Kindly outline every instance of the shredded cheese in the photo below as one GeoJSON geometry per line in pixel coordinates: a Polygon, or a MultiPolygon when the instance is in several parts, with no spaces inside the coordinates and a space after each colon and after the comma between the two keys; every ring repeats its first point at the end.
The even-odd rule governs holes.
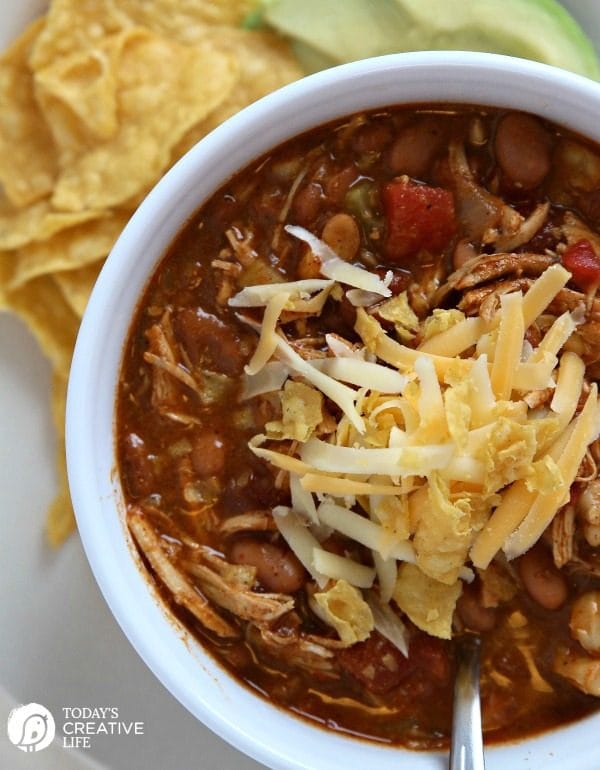
{"type": "Polygon", "coordinates": [[[532,285],[524,296],[523,303],[523,313],[524,325],[526,329],[539,317],[552,301],[561,289],[567,284],[572,275],[561,265],[557,264],[549,267],[542,274],[532,285]]]}
{"type": "Polygon", "coordinates": [[[283,292],[277,292],[268,301],[266,307],[261,327],[261,331],[258,345],[249,363],[245,368],[246,375],[256,375],[265,365],[269,360],[277,348],[278,340],[276,333],[277,324],[279,317],[289,298],[289,293],[283,292]]]}
{"type": "Polygon", "coordinates": [[[519,292],[500,296],[500,307],[491,319],[467,318],[457,310],[436,310],[422,322],[414,313],[405,294],[388,300],[390,275],[383,279],[363,268],[343,262],[325,243],[301,227],[285,226],[288,233],[306,243],[321,262],[322,279],[243,288],[230,302],[231,307],[266,307],[261,325],[243,318],[261,336],[247,370],[244,397],[279,391],[283,415],[265,426],[268,436],[256,435],[248,444],[254,454],[289,476],[291,507],[275,507],[274,520],[283,538],[323,591],[311,598],[311,606],[347,643],[367,636],[373,625],[402,649],[406,648],[404,627],[389,602],[393,599],[420,628],[446,639],[451,633],[451,618],[462,584],[476,577],[471,566],[485,570],[501,548],[512,559],[533,545],[566,500],[584,454],[600,431],[600,409],[594,384],[579,415],[575,416],[584,386],[585,364],[575,352],[563,350],[577,326],[575,314],[565,313],[549,324],[546,316],[540,324],[547,330],[537,347],[525,339],[525,332],[545,311],[571,277],[559,264],[546,269],[524,296],[519,292]],[[294,349],[283,331],[296,313],[320,313],[326,301],[340,301],[345,294],[339,283],[354,287],[346,293],[357,307],[355,329],[363,344],[358,346],[330,332],[315,357],[305,359],[294,349]],[[370,550],[373,566],[327,551],[321,544],[333,531],[370,550]],[[266,441],[284,441],[285,452],[263,446],[266,441]],[[376,301],[381,312],[370,314],[364,308],[376,301]],[[418,349],[408,346],[413,338],[422,339],[418,349]],[[325,399],[339,406],[341,416],[325,399]]]}
{"type": "Polygon", "coordinates": [[[344,579],[350,584],[359,588],[370,588],[375,578],[376,573],[374,568],[363,565],[346,557],[341,556],[319,548],[315,548],[313,552],[313,563],[316,570],[331,579],[337,580],[344,579]]]}
{"type": "Polygon", "coordinates": [[[487,330],[487,326],[483,319],[477,317],[464,319],[446,330],[427,339],[419,346],[418,350],[431,354],[445,356],[457,356],[476,344],[479,339],[487,330]]]}
{"type": "Polygon", "coordinates": [[[512,392],[516,369],[519,365],[525,329],[523,317],[523,295],[519,292],[501,296],[501,314],[498,337],[494,355],[494,360],[490,377],[493,391],[497,398],[505,400],[509,399],[512,392]]]}
{"type": "Polygon", "coordinates": [[[563,478],[563,484],[556,490],[548,494],[538,493],[526,517],[516,530],[506,540],[503,549],[508,559],[513,559],[526,551],[538,540],[558,509],[565,503],[571,486],[575,479],[578,469],[590,443],[597,436],[598,424],[597,387],[595,383],[591,386],[585,406],[577,418],[571,435],[557,463],[558,468],[563,478]]]}
{"type": "Polygon", "coordinates": [[[364,421],[357,411],[355,405],[356,392],[320,371],[296,353],[284,339],[277,336],[276,347],[279,358],[293,371],[303,376],[324,394],[337,404],[344,412],[354,427],[362,434],[365,430],[364,421]]]}
{"type": "Polygon", "coordinates": [[[402,392],[407,382],[407,377],[388,367],[362,360],[348,357],[346,358],[330,358],[314,359],[310,361],[310,365],[332,378],[361,387],[365,387],[383,393],[395,394],[402,392]]]}
{"type": "Polygon", "coordinates": [[[303,227],[291,225],[286,225],[284,229],[291,235],[307,243],[311,250],[321,261],[321,274],[338,282],[369,292],[373,292],[385,297],[391,297],[391,291],[377,275],[365,269],[343,261],[326,243],[315,236],[303,227]]]}
{"type": "Polygon", "coordinates": [[[334,281],[323,279],[307,279],[291,282],[287,282],[248,286],[229,299],[228,305],[235,308],[261,307],[266,306],[274,296],[280,293],[286,293],[290,297],[303,299],[315,293],[330,288],[334,285],[334,281]]]}
{"type": "Polygon", "coordinates": [[[314,565],[313,556],[315,549],[321,549],[318,541],[310,531],[301,521],[291,509],[284,506],[278,506],[273,509],[273,517],[279,531],[282,536],[296,556],[321,588],[325,587],[328,581],[328,577],[320,573],[314,565]]]}

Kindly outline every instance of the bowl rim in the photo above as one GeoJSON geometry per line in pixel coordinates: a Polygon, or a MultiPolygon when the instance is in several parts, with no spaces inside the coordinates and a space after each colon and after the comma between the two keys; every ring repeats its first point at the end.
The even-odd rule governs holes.
{"type": "MultiPolygon", "coordinates": [[[[257,698],[219,666],[168,617],[138,566],[123,519],[112,443],[116,387],[124,341],[134,307],[169,242],[200,204],[234,173],[271,148],[309,128],[364,109],[400,104],[447,102],[528,109],[576,131],[585,123],[587,137],[600,141],[600,122],[593,119],[600,109],[600,85],[583,77],[539,63],[491,54],[456,52],[422,52],[394,54],[344,65],[301,79],[263,98],[225,122],[190,150],[155,186],[136,211],[109,255],[90,298],[79,332],[68,385],[66,442],[69,483],[80,535],[92,572],[115,618],[136,650],[160,681],[190,712],[232,745],[271,768],[344,768],[349,760],[376,763],[382,770],[401,767],[400,755],[406,754],[408,767],[425,770],[440,768],[437,752],[423,754],[346,739],[339,734],[319,729],[257,698]],[[439,98],[413,99],[417,93],[440,93],[439,98]],[[190,661],[197,667],[197,677],[191,677],[190,661]],[[285,115],[287,120],[273,121],[273,114],[285,115]]],[[[600,750],[593,751],[591,721],[600,723],[600,714],[521,742],[487,749],[488,768],[531,767],[531,759],[543,758],[545,768],[564,767],[565,758],[582,770],[593,770],[600,761],[600,750]]]]}

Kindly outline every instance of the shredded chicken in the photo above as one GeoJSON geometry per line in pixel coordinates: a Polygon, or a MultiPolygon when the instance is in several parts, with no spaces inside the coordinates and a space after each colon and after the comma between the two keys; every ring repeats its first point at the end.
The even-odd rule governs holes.
{"type": "Polygon", "coordinates": [[[248,633],[252,642],[269,654],[278,659],[284,659],[288,665],[294,665],[307,671],[331,678],[335,678],[339,676],[336,652],[343,648],[343,643],[338,640],[295,632],[291,633],[278,633],[265,627],[249,626],[248,633]]]}
{"type": "Polygon", "coordinates": [[[223,534],[230,535],[237,534],[241,532],[276,531],[277,529],[276,525],[270,511],[252,511],[247,513],[231,517],[223,520],[220,526],[220,530],[223,534]]]}
{"type": "Polygon", "coordinates": [[[157,575],[171,593],[175,602],[188,610],[208,629],[223,638],[234,638],[238,636],[238,630],[218,614],[211,606],[207,600],[195,587],[191,582],[172,562],[169,558],[162,539],[158,534],[142,510],[136,506],[128,510],[128,524],[140,549],[143,553],[157,575]]]}
{"type": "Polygon", "coordinates": [[[294,608],[293,597],[282,594],[253,592],[252,587],[256,572],[255,568],[230,564],[224,559],[204,547],[195,553],[199,561],[188,561],[184,563],[187,571],[197,579],[203,592],[219,606],[231,612],[242,619],[252,621],[258,624],[270,623],[294,608]],[[252,580],[248,580],[248,570],[252,570],[252,580]]]}

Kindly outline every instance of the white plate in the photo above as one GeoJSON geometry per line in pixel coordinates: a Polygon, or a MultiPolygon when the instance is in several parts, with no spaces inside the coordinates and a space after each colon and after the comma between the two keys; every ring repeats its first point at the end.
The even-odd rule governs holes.
{"type": "MultiPolygon", "coordinates": [[[[189,770],[200,767],[209,770],[257,770],[261,766],[237,752],[201,725],[164,690],[136,655],[114,621],[96,587],[76,534],[56,553],[46,545],[43,533],[44,513],[54,493],[54,441],[49,410],[50,369],[24,325],[12,317],[0,314],[0,469],[0,583],[2,591],[0,622],[0,685],[11,694],[0,699],[0,720],[3,724],[8,714],[10,695],[15,702],[37,701],[59,716],[63,706],[117,706],[122,719],[145,722],[145,735],[134,737],[98,737],[87,754],[114,770],[189,770]]],[[[46,4],[41,0],[2,0],[0,12],[0,49],[46,4]]],[[[600,49],[600,14],[596,0],[571,0],[565,3],[586,27],[600,49]]],[[[9,744],[3,725],[0,729],[0,768],[31,767],[30,759],[9,744]]],[[[66,760],[48,753],[36,756],[37,769],[67,768],[66,760]]]]}

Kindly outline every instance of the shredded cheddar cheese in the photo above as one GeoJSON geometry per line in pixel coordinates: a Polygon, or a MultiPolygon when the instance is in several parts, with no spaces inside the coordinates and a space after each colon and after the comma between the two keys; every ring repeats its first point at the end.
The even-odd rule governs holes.
{"type": "Polygon", "coordinates": [[[577,414],[584,387],[585,364],[575,352],[563,349],[576,328],[576,319],[569,312],[542,326],[547,330],[537,347],[526,340],[526,332],[567,283],[570,274],[557,264],[547,269],[526,291],[502,295],[495,315],[490,318],[467,318],[457,310],[437,310],[420,322],[403,295],[390,299],[386,282],[365,269],[342,262],[325,244],[301,228],[289,226],[286,231],[306,242],[322,262],[322,274],[328,279],[246,288],[231,300],[232,307],[265,307],[258,346],[249,366],[248,393],[279,389],[283,417],[267,424],[266,435],[254,436],[249,449],[289,477],[292,508],[275,508],[274,519],[283,537],[322,590],[314,599],[323,619],[337,629],[340,637],[353,638],[351,606],[367,620],[372,598],[363,606],[360,591],[376,591],[379,623],[391,598],[419,628],[443,638],[450,637],[452,615],[463,581],[474,579],[472,566],[484,571],[502,548],[509,559],[523,553],[536,542],[566,499],[588,447],[600,432],[600,412],[595,384],[590,388],[582,411],[577,414]],[[341,298],[336,281],[376,295],[371,305],[356,307],[357,345],[330,333],[319,356],[304,358],[291,346],[278,322],[283,311],[292,307],[315,310],[323,297],[341,298]],[[331,554],[323,544],[332,531],[346,537],[369,556],[364,564],[349,555],[331,554]],[[339,408],[338,416],[323,429],[324,405],[327,399],[339,408]],[[280,451],[276,443],[288,439],[293,445],[280,451]],[[540,393],[546,393],[543,410],[536,405],[540,393]],[[344,598],[338,613],[337,591],[344,598]],[[417,348],[409,346],[414,337],[421,342],[417,348]]]}

